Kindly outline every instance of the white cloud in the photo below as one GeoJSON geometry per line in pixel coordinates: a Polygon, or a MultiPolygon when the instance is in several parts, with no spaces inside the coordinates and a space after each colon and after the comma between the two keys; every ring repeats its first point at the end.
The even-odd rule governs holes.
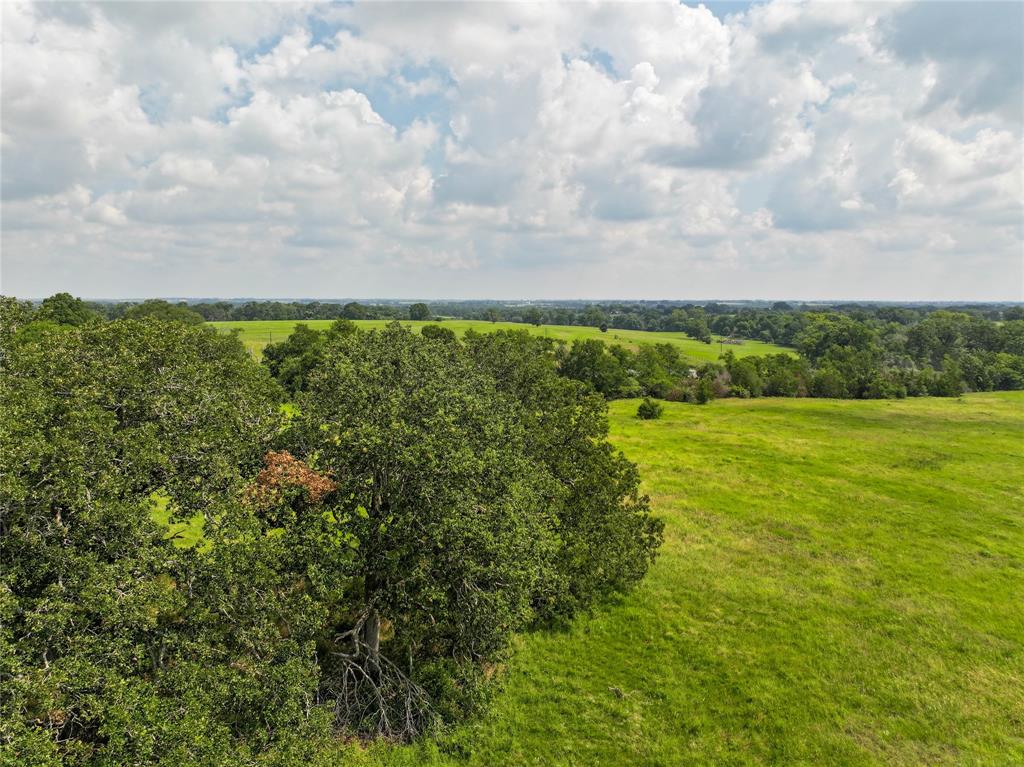
{"type": "Polygon", "coordinates": [[[770,3],[719,20],[709,10],[664,1],[626,4],[358,4],[350,6],[173,3],[3,6],[3,290],[30,296],[66,289],[88,295],[275,295],[656,296],[1005,297],[1022,282],[1021,31],[1011,23],[1020,7],[942,3],[943,35],[936,36],[936,17],[915,4],[770,3]]]}

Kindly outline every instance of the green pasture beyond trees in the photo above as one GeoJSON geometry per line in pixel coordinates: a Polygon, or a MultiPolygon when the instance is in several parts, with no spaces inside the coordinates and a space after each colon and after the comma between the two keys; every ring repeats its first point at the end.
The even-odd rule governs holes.
{"type": "MultiPolygon", "coordinates": [[[[669,343],[678,347],[685,356],[697,361],[717,361],[723,350],[732,350],[738,357],[791,352],[785,348],[766,343],[746,340],[736,343],[724,343],[716,336],[712,344],[706,344],[679,332],[655,332],[634,330],[612,329],[602,333],[597,327],[547,325],[535,326],[519,323],[464,320],[446,320],[440,323],[460,336],[469,328],[479,332],[489,332],[499,330],[529,330],[539,335],[568,342],[580,339],[597,339],[634,348],[643,343],[669,343]]],[[[298,322],[285,320],[273,321],[210,322],[209,325],[222,331],[238,330],[240,340],[256,355],[268,344],[286,340],[298,322]]],[[[354,323],[362,329],[381,329],[393,320],[358,320],[354,323]]],[[[310,320],[303,323],[314,329],[324,330],[332,324],[332,320],[310,320]]],[[[417,331],[425,325],[437,324],[436,320],[426,321],[402,321],[403,325],[417,331]]]]}
{"type": "Polygon", "coordinates": [[[1024,392],[896,401],[725,400],[703,407],[667,402],[661,420],[636,419],[637,399],[611,402],[613,440],[639,467],[653,507],[668,527],[659,559],[636,592],[558,635],[526,635],[506,672],[506,688],[485,720],[458,729],[449,741],[398,749],[377,747],[361,754],[369,765],[748,765],[783,764],[876,765],[1024,765],[1024,414],[1024,392]]]}

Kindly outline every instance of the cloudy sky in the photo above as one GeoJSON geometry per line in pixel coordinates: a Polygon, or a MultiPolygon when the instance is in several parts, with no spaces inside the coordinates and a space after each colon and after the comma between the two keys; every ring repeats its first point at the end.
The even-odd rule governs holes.
{"type": "Polygon", "coordinates": [[[435,4],[422,2],[324,5],[217,3],[2,4],[2,291],[30,298],[65,290],[89,297],[208,296],[298,297],[1024,299],[1024,48],[1024,3],[711,3],[435,4]]]}

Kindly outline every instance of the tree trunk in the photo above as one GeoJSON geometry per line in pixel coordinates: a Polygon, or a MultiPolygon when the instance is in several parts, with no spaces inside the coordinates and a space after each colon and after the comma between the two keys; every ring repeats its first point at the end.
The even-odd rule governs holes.
{"type": "Polygon", "coordinates": [[[362,642],[365,647],[369,659],[373,667],[379,667],[380,620],[379,613],[372,607],[362,627],[362,642]]]}

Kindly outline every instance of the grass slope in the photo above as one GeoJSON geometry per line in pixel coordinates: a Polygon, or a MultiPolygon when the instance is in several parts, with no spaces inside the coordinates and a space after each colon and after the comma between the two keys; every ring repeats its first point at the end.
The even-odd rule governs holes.
{"type": "Polygon", "coordinates": [[[559,633],[523,637],[492,712],[482,721],[461,727],[442,745],[432,742],[404,748],[377,747],[345,754],[360,764],[395,765],[891,765],[1024,765],[1024,394],[1002,393],[901,401],[725,400],[704,407],[668,403],[661,421],[637,421],[635,401],[612,402],[613,439],[641,468],[647,490],[668,528],[660,559],[636,593],[559,633]]]}
{"type": "MultiPolygon", "coordinates": [[[[717,337],[714,344],[705,344],[679,332],[657,332],[611,329],[605,333],[593,327],[547,325],[536,327],[520,323],[475,321],[469,320],[446,320],[441,323],[413,321],[405,321],[401,324],[416,330],[427,324],[441,324],[461,335],[469,328],[481,332],[510,329],[517,330],[529,330],[534,333],[569,342],[578,339],[594,338],[635,348],[642,343],[670,343],[678,347],[684,356],[699,361],[716,361],[724,349],[730,349],[738,356],[791,353],[789,349],[755,341],[745,341],[735,344],[719,344],[717,337]]],[[[258,354],[267,343],[283,341],[298,323],[293,321],[246,321],[242,322],[212,322],[207,324],[221,331],[239,330],[240,338],[253,353],[258,354]]],[[[367,329],[384,327],[389,321],[377,320],[362,320],[355,323],[362,328],[367,329]]],[[[315,329],[326,329],[332,321],[311,320],[304,323],[315,329]]]]}

